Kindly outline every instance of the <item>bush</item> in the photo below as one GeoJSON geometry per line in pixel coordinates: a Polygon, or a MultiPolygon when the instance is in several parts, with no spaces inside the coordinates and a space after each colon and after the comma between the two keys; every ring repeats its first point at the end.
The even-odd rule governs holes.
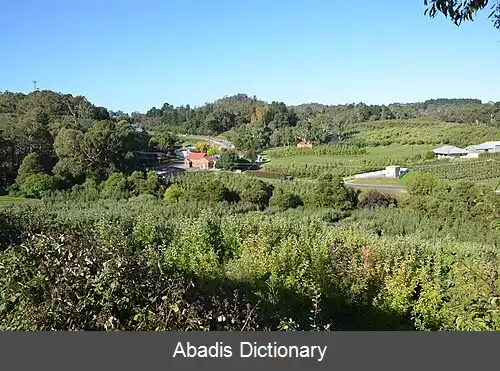
{"type": "Polygon", "coordinates": [[[216,162],[216,168],[219,169],[225,170],[232,171],[236,169],[240,160],[239,156],[233,151],[227,151],[223,153],[222,153],[219,158],[216,162]]]}
{"type": "Polygon", "coordinates": [[[335,208],[342,210],[351,210],[355,208],[357,204],[357,195],[355,191],[345,186],[342,177],[329,173],[324,173],[318,180],[314,187],[312,198],[312,203],[317,207],[335,208]]]}
{"type": "Polygon", "coordinates": [[[276,207],[282,209],[296,208],[296,207],[304,205],[299,196],[284,191],[280,188],[276,188],[273,192],[271,197],[269,201],[269,206],[276,207]]]}
{"type": "Polygon", "coordinates": [[[16,183],[21,186],[25,179],[32,175],[34,175],[43,172],[43,168],[41,164],[40,159],[37,153],[29,153],[23,160],[18,170],[18,174],[16,179],[16,183]]]}
{"type": "Polygon", "coordinates": [[[164,194],[164,199],[166,202],[173,203],[178,201],[182,198],[184,194],[184,190],[178,185],[176,184],[172,184],[171,186],[167,188],[164,194]]]}
{"type": "Polygon", "coordinates": [[[438,180],[435,176],[425,173],[413,172],[409,174],[408,173],[407,190],[410,195],[415,195],[422,196],[429,195],[435,190],[438,185],[438,180]]]}
{"type": "Polygon", "coordinates": [[[102,197],[106,198],[119,199],[125,199],[129,197],[129,193],[127,181],[125,177],[122,173],[113,173],[101,184],[101,193],[102,197]]]}
{"type": "Polygon", "coordinates": [[[386,208],[390,206],[397,206],[397,200],[393,197],[387,194],[381,193],[375,190],[370,190],[372,191],[367,192],[361,200],[358,205],[359,207],[364,208],[373,208],[382,207],[386,208]]]}
{"type": "Polygon", "coordinates": [[[57,189],[58,181],[55,177],[47,174],[41,173],[37,173],[39,174],[30,175],[23,180],[20,189],[25,196],[37,198],[42,198],[47,192],[52,191],[57,189]]]}
{"type": "Polygon", "coordinates": [[[269,205],[269,201],[272,195],[273,190],[272,186],[260,180],[254,180],[248,187],[241,192],[240,196],[242,201],[251,203],[256,205],[261,209],[266,207],[269,205]]]}
{"type": "Polygon", "coordinates": [[[426,151],[425,158],[427,160],[433,160],[437,157],[436,156],[433,151],[428,151],[427,153],[426,151]]]}

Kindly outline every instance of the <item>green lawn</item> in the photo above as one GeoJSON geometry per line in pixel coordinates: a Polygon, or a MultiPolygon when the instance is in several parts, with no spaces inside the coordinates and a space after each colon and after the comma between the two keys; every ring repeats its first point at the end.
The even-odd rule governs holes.
{"type": "Polygon", "coordinates": [[[21,197],[15,197],[7,195],[5,196],[0,196],[0,208],[15,204],[26,203],[32,203],[38,201],[34,199],[29,199],[21,197]]]}
{"type": "Polygon", "coordinates": [[[274,164],[279,164],[302,163],[306,164],[313,163],[323,164],[341,162],[356,164],[355,163],[363,160],[388,159],[400,160],[408,158],[412,158],[418,155],[423,156],[429,151],[435,148],[435,146],[429,145],[408,145],[394,144],[389,146],[366,147],[367,153],[360,155],[304,155],[290,156],[275,158],[269,158],[270,162],[274,164]]]}

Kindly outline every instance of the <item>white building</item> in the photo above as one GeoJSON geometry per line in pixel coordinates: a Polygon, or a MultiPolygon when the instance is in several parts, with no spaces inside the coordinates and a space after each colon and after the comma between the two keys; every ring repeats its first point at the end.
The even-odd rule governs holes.
{"type": "Polygon", "coordinates": [[[388,178],[398,178],[401,170],[399,166],[387,166],[385,170],[385,177],[388,178]]]}
{"type": "Polygon", "coordinates": [[[433,151],[436,155],[438,159],[441,158],[462,158],[468,155],[469,151],[468,150],[452,146],[444,146],[439,148],[438,148],[433,151]]]}
{"type": "Polygon", "coordinates": [[[466,147],[466,150],[473,152],[483,153],[488,152],[500,152],[500,141],[489,141],[491,142],[487,142],[477,145],[471,145],[473,146],[466,147]]]}

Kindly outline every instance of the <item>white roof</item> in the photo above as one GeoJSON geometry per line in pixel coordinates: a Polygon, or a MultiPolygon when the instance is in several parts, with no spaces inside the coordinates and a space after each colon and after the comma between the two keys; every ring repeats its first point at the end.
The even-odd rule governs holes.
{"type": "Polygon", "coordinates": [[[433,152],[437,154],[443,154],[447,155],[454,154],[462,154],[466,155],[468,152],[467,150],[460,148],[452,146],[444,146],[434,150],[433,152]]]}
{"type": "Polygon", "coordinates": [[[478,145],[470,146],[473,147],[475,149],[488,149],[495,148],[495,146],[500,146],[500,141],[489,141],[491,142],[486,142],[478,145]]]}

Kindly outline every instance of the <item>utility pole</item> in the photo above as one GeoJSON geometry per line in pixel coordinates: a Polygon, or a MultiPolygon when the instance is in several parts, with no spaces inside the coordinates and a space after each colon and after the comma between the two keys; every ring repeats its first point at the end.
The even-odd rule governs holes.
{"type": "Polygon", "coordinates": [[[37,80],[34,80],[32,81],[34,85],[34,91],[35,91],[39,90],[37,88],[37,80]]]}

